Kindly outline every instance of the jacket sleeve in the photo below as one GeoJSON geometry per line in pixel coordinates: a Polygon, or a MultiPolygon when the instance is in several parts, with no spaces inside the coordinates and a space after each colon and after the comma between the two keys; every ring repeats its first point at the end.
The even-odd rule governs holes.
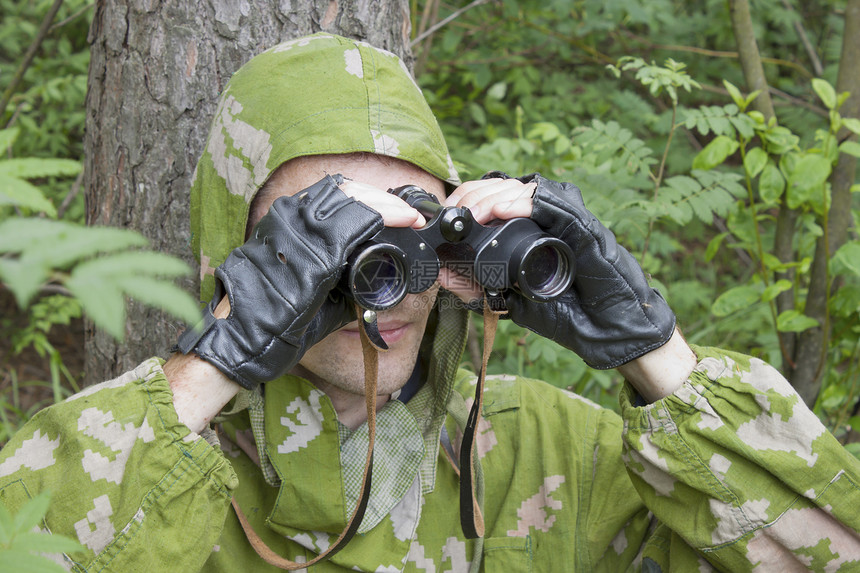
{"type": "Polygon", "coordinates": [[[645,547],[643,567],[649,561],[663,571],[685,571],[703,558],[721,570],[737,572],[755,570],[856,570],[860,563],[860,463],[839,444],[776,369],[757,359],[713,349],[695,348],[700,361],[688,381],[672,395],[647,406],[635,407],[635,391],[627,385],[620,399],[624,424],[624,462],[636,490],[660,522],[645,547]]]}
{"type": "Polygon", "coordinates": [[[135,572],[198,571],[219,539],[237,477],[217,446],[213,433],[211,443],[179,422],[173,407],[172,394],[158,359],[151,359],[116,379],[91,387],[37,414],[15,435],[0,453],[0,499],[13,513],[34,494],[48,489],[52,493],[51,504],[42,528],[77,539],[88,550],[63,557],[63,565],[71,570],[135,572]]]}

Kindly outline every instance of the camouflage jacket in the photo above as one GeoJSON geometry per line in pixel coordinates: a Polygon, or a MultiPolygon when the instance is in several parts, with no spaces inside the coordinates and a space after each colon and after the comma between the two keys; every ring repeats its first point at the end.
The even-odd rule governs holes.
{"type": "MultiPolygon", "coordinates": [[[[700,364],[677,393],[648,406],[636,406],[630,387],[621,396],[622,418],[577,396],[534,380],[505,376],[488,379],[477,448],[482,467],[486,537],[478,542],[464,539],[458,522],[458,476],[438,442],[440,428],[415,412],[428,409],[428,392],[422,390],[406,403],[392,400],[380,412],[377,453],[372,500],[359,534],[331,560],[312,568],[317,571],[469,571],[472,564],[484,571],[685,571],[856,570],[860,563],[860,464],[837,443],[776,371],[759,360],[706,348],[696,348],[700,364]]],[[[267,387],[265,401],[248,394],[239,413],[199,436],[178,423],[160,359],[151,359],[117,379],[97,385],[37,415],[7,444],[0,457],[0,498],[13,511],[37,491],[50,489],[54,497],[43,527],[79,539],[88,551],[57,558],[74,571],[270,571],[253,552],[228,503],[234,495],[264,541],[290,559],[306,561],[338,535],[355,501],[366,442],[366,426],[351,433],[339,425],[327,397],[301,378],[289,377],[267,387]]],[[[462,370],[451,377],[455,387],[439,417],[454,445],[473,394],[474,375],[462,370]]]]}

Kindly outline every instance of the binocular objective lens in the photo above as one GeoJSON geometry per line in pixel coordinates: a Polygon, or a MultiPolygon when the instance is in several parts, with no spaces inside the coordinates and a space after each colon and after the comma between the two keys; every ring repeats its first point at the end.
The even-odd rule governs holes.
{"type": "Polygon", "coordinates": [[[548,286],[558,274],[558,255],[552,247],[546,246],[542,246],[530,252],[523,264],[523,269],[526,278],[533,290],[540,292],[548,286]]]}
{"type": "Polygon", "coordinates": [[[521,271],[519,278],[521,289],[541,298],[551,298],[556,296],[567,289],[572,279],[572,275],[568,257],[554,245],[544,243],[536,246],[529,251],[524,258],[520,267],[521,271]]]}
{"type": "Polygon", "coordinates": [[[400,260],[391,254],[383,251],[378,251],[362,260],[354,268],[351,283],[352,292],[357,301],[367,308],[375,310],[385,309],[395,305],[402,299],[406,292],[406,280],[408,276],[400,260]]]}

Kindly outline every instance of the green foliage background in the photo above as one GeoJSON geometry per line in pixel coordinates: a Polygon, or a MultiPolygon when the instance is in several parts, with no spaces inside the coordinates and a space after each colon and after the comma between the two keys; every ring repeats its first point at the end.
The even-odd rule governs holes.
{"type": "MultiPolygon", "coordinates": [[[[852,142],[840,144],[834,136],[840,127],[857,127],[837,116],[841,99],[834,91],[842,42],[845,2],[761,0],[750,2],[755,30],[780,125],[770,125],[748,107],[755,95],[746,94],[727,2],[714,0],[692,3],[672,0],[554,1],[493,1],[473,7],[415,47],[418,78],[438,116],[464,179],[497,168],[516,175],[533,171],[579,184],[588,205],[636,256],[670,302],[689,341],[755,354],[778,366],[784,362],[776,332],[796,332],[819,324],[803,314],[814,242],[822,233],[824,206],[830,190],[826,180],[840,151],[857,155],[852,142]],[[794,238],[794,284],[776,281],[773,272],[783,270],[772,254],[776,207],[784,200],[801,211],[794,238]],[[794,310],[777,316],[772,305],[777,292],[790,288],[795,296],[794,310]],[[811,53],[799,39],[798,26],[811,41],[811,53]],[[822,67],[817,75],[812,54],[822,67]]],[[[831,337],[816,412],[841,438],[852,439],[858,424],[858,333],[858,245],[855,231],[851,241],[831,258],[831,278],[841,285],[830,304],[831,337]]],[[[590,371],[572,353],[508,324],[499,334],[491,369],[536,376],[573,389],[606,406],[614,408],[619,378],[615,373],[590,371]]],[[[437,20],[461,7],[429,0],[412,4],[416,33],[421,34],[423,12],[437,10],[437,20]]]]}

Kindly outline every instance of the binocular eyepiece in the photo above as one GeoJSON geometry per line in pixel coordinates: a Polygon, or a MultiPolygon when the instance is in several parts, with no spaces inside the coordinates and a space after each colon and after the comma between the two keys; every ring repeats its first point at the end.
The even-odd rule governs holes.
{"type": "Polygon", "coordinates": [[[441,264],[474,281],[487,290],[498,292],[511,288],[532,300],[545,301],[553,299],[568,289],[573,279],[575,270],[573,253],[566,243],[547,234],[529,218],[518,218],[482,225],[476,222],[468,209],[459,207],[443,207],[433,195],[416,186],[411,185],[388,190],[415,208],[428,220],[427,224],[420,229],[387,227],[356,249],[349,259],[343,287],[363,309],[385,310],[401,302],[406,294],[425,292],[435,283],[441,264]]]}

